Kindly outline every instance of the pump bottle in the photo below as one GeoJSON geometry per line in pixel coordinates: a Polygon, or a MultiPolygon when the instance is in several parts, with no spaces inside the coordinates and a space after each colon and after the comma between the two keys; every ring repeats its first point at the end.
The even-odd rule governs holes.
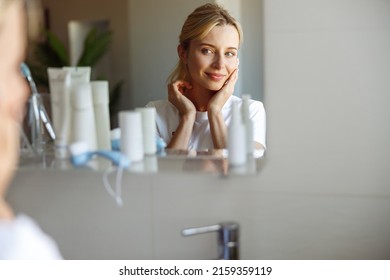
{"type": "Polygon", "coordinates": [[[241,107],[243,123],[245,128],[245,132],[246,150],[247,155],[253,156],[254,149],[253,128],[253,122],[250,118],[249,111],[249,105],[250,95],[248,94],[244,94],[246,95],[242,95],[242,109],[241,107]]]}
{"type": "Polygon", "coordinates": [[[97,148],[100,150],[111,150],[110,126],[109,103],[109,88],[108,81],[91,81],[94,110],[95,122],[96,126],[97,140],[97,148]]]}
{"type": "Polygon", "coordinates": [[[237,102],[233,102],[232,117],[229,127],[228,125],[228,148],[229,166],[236,166],[245,165],[247,157],[246,146],[245,127],[242,120],[242,115],[238,106],[237,102]]]}
{"type": "Polygon", "coordinates": [[[85,141],[92,151],[97,149],[96,129],[92,96],[92,91],[90,83],[85,83],[74,86],[71,94],[72,116],[72,139],[71,143],[78,141],[85,141]]]}

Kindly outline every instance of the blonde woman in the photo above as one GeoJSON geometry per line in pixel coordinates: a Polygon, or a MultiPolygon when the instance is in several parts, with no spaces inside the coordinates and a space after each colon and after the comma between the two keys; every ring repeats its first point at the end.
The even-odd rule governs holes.
{"type": "Polygon", "coordinates": [[[21,63],[24,59],[27,41],[26,30],[27,25],[26,18],[26,8],[27,2],[20,0],[0,0],[0,121],[0,259],[60,259],[61,257],[56,244],[52,239],[42,232],[38,225],[28,216],[21,214],[15,216],[12,209],[5,200],[5,193],[13,174],[17,167],[19,151],[19,132],[17,124],[21,121],[22,112],[28,96],[28,90],[26,82],[22,76],[20,68],[21,63]]]}
{"type": "MultiPolygon", "coordinates": [[[[238,56],[243,37],[240,25],[224,8],[215,4],[206,4],[194,10],[187,18],[182,28],[177,49],[179,61],[176,67],[168,79],[168,100],[151,101],[147,106],[156,108],[157,116],[156,122],[158,135],[168,144],[167,148],[183,150],[201,150],[224,149],[227,145],[227,128],[231,119],[233,102],[243,103],[240,98],[233,95],[238,76],[239,61],[238,56]]],[[[254,146],[258,149],[265,149],[265,112],[262,102],[250,100],[250,117],[254,123],[254,146]]]]}

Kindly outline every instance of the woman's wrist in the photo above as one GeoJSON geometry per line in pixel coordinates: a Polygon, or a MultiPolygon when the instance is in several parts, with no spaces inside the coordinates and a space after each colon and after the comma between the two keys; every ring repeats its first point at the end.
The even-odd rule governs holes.
{"type": "Polygon", "coordinates": [[[196,111],[191,111],[186,113],[181,116],[181,120],[187,123],[193,123],[195,121],[196,115],[196,111]]]}
{"type": "Polygon", "coordinates": [[[221,108],[217,106],[209,106],[207,112],[209,120],[210,119],[215,118],[219,116],[221,116],[221,108]]]}

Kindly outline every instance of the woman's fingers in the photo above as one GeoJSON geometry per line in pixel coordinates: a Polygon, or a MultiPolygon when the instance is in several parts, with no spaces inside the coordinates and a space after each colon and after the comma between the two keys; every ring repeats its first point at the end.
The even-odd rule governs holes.
{"type": "Polygon", "coordinates": [[[181,115],[184,115],[196,111],[193,103],[185,96],[185,92],[188,90],[192,89],[192,87],[190,83],[183,81],[175,81],[175,82],[169,85],[168,88],[168,100],[177,108],[181,115]]]}
{"type": "Polygon", "coordinates": [[[227,79],[222,87],[210,100],[208,104],[208,110],[211,111],[219,112],[223,109],[222,108],[228,99],[233,93],[235,84],[238,78],[238,68],[236,68],[230,75],[228,79],[227,79]]]}
{"type": "Polygon", "coordinates": [[[224,86],[229,85],[227,84],[232,84],[233,82],[233,86],[237,80],[238,76],[238,68],[236,68],[230,75],[228,79],[225,81],[224,86]]]}
{"type": "Polygon", "coordinates": [[[186,90],[193,88],[191,87],[193,86],[189,83],[185,81],[178,80],[171,84],[172,89],[179,93],[184,94],[186,90]]]}

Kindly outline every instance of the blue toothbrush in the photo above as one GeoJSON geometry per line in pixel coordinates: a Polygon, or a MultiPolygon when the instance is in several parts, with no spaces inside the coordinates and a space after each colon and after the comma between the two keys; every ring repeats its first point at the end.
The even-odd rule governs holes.
{"type": "Polygon", "coordinates": [[[27,64],[23,63],[21,65],[21,69],[22,73],[27,80],[30,86],[32,94],[32,108],[36,125],[34,128],[35,132],[33,133],[40,133],[40,121],[41,119],[44,124],[46,129],[50,136],[52,140],[55,140],[56,136],[54,130],[47,113],[44,107],[40,98],[39,99],[40,94],[38,92],[36,84],[32,77],[31,72],[27,64]]]}

